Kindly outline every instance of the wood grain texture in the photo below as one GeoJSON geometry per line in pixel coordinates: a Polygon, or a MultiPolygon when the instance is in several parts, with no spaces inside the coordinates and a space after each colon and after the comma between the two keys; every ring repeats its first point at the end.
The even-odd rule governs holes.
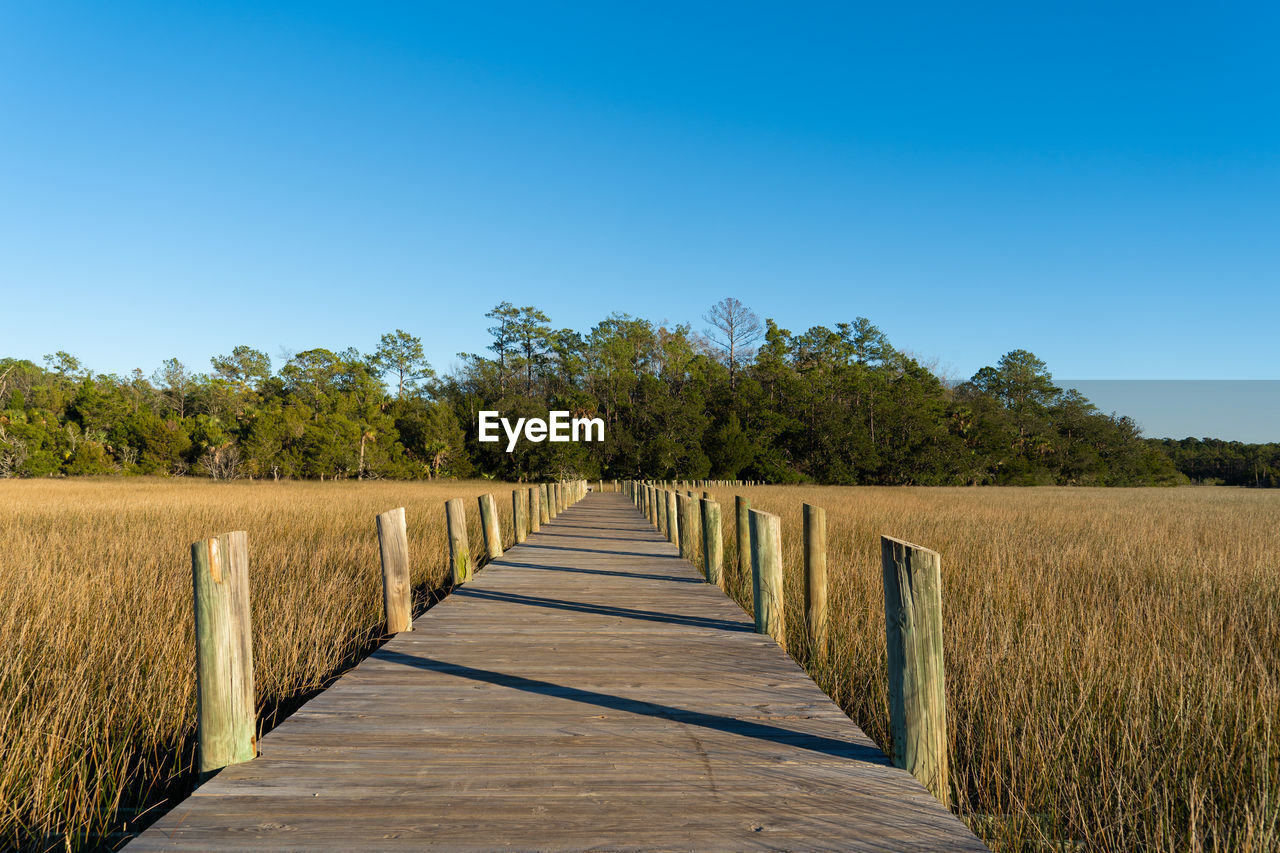
{"type": "Polygon", "coordinates": [[[700,501],[701,522],[703,538],[703,562],[704,574],[708,582],[724,588],[722,522],[720,505],[713,500],[705,498],[700,501]]]}
{"type": "Polygon", "coordinates": [[[198,771],[206,775],[225,766],[251,760],[257,755],[255,692],[248,576],[249,562],[246,531],[238,531],[193,543],[191,547],[196,646],[198,771]]]}
{"type": "Polygon", "coordinates": [[[818,661],[825,661],[828,653],[827,642],[827,601],[826,522],[824,509],[807,503],[802,505],[802,518],[804,554],[804,599],[807,636],[812,653],[818,661]]]}
{"type": "Polygon", "coordinates": [[[699,560],[699,553],[701,546],[699,537],[700,515],[695,499],[686,494],[677,494],[679,541],[679,549],[681,558],[696,566],[699,560]]]}
{"type": "Polygon", "coordinates": [[[515,545],[526,541],[528,534],[528,524],[529,518],[527,504],[527,492],[523,488],[512,491],[512,498],[514,539],[515,545]]]}
{"type": "Polygon", "coordinates": [[[529,533],[535,533],[539,532],[541,528],[543,512],[542,507],[542,491],[540,487],[535,485],[528,488],[529,498],[529,533]]]}
{"type": "Polygon", "coordinates": [[[911,772],[943,803],[948,803],[950,794],[947,746],[941,604],[940,554],[891,537],[881,536],[890,709],[894,764],[911,772]]]}
{"type": "Polygon", "coordinates": [[[769,637],[754,633],[751,619],[687,563],[620,493],[588,496],[418,619],[414,631],[398,635],[263,738],[261,758],[223,770],[134,841],[130,850],[699,850],[979,851],[986,848],[909,774],[891,766],[884,755],[769,637]]]}
{"type": "Polygon", "coordinates": [[[494,496],[490,492],[477,497],[485,548],[485,554],[490,561],[501,557],[503,550],[503,542],[499,516],[494,496]]]}
{"type": "Polygon", "coordinates": [[[754,613],[756,630],[761,633],[768,634],[781,644],[785,644],[786,631],[782,568],[781,519],[776,515],[759,510],[749,510],[750,547],[754,613]]]}
{"type": "Polygon", "coordinates": [[[447,533],[449,542],[450,558],[454,584],[462,584],[469,580],[473,573],[473,565],[470,549],[463,500],[454,498],[447,501],[445,507],[447,533]]]}
{"type": "Polygon", "coordinates": [[[383,582],[383,597],[386,632],[392,634],[411,629],[411,584],[405,509],[401,507],[382,513],[375,518],[380,551],[380,559],[383,582]]]}

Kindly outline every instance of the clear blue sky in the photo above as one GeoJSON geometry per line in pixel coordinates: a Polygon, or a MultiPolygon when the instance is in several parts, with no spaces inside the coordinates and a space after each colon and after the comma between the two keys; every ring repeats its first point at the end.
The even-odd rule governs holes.
{"type": "Polygon", "coordinates": [[[558,325],[585,329],[612,311],[696,325],[710,303],[730,294],[793,331],[867,315],[898,345],[963,378],[1015,347],[1033,350],[1062,378],[1280,379],[1280,6],[1273,3],[733,4],[349,3],[6,2],[0,3],[0,354],[32,358],[65,348],[99,372],[151,371],[170,355],[206,371],[209,357],[245,342],[272,355],[314,347],[373,349],[380,333],[400,327],[422,337],[437,370],[486,345],[484,312],[503,299],[544,308],[558,325]]]}

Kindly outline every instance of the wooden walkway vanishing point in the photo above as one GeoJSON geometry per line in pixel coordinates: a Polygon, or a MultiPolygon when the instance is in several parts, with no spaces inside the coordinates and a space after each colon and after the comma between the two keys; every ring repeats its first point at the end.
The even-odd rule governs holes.
{"type": "Polygon", "coordinates": [[[260,758],[222,770],[132,842],[129,850],[404,850],[431,847],[452,850],[986,850],[982,843],[905,771],[890,766],[884,755],[768,636],[754,633],[752,619],[678,554],[621,493],[590,494],[458,589],[262,739],[260,758]]]}

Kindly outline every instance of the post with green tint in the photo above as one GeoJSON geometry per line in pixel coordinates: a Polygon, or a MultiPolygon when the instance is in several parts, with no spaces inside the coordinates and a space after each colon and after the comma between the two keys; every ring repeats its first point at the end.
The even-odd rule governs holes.
{"type": "Polygon", "coordinates": [[[461,499],[455,498],[447,501],[445,506],[447,530],[453,579],[455,585],[464,583],[472,579],[473,565],[469,547],[464,505],[461,499]]]}

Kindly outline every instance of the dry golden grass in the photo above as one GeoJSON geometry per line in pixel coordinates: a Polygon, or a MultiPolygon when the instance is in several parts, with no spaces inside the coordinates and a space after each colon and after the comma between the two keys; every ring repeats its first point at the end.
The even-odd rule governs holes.
{"type": "Polygon", "coordinates": [[[249,532],[255,664],[260,715],[268,721],[366,654],[381,634],[381,580],[374,517],[383,510],[405,505],[419,609],[449,577],[443,503],[449,497],[465,497],[473,556],[482,553],[475,496],[494,491],[507,537],[511,537],[511,485],[478,482],[254,483],[112,479],[60,481],[0,481],[0,798],[0,848],[84,849],[118,843],[123,822],[139,824],[138,813],[189,790],[194,749],[195,704],[194,647],[189,544],[207,536],[241,528],[249,532]]]}
{"type": "MultiPolygon", "coordinates": [[[[879,534],[890,533],[942,552],[953,781],[960,814],[997,849],[1268,850],[1280,844],[1280,493],[1231,490],[764,488],[742,489],[757,507],[782,514],[787,575],[789,648],[802,663],[810,658],[802,631],[800,506],[805,500],[828,509],[832,658],[813,675],[881,745],[888,743],[879,534]]],[[[418,596],[442,585],[448,574],[442,503],[448,497],[466,497],[473,554],[481,552],[474,496],[493,490],[510,536],[510,486],[484,483],[215,483],[116,479],[0,484],[0,846],[83,848],[112,842],[120,818],[137,823],[133,809],[186,793],[193,754],[194,666],[188,545],[198,538],[234,529],[249,530],[258,699],[268,718],[326,682],[368,650],[380,632],[381,602],[374,515],[406,505],[418,596]]],[[[731,572],[737,599],[750,607],[749,577],[731,572]]],[[[726,535],[733,530],[732,489],[721,489],[726,535]]],[[[726,563],[734,565],[733,535],[726,536],[726,563]]]]}
{"type": "MultiPolygon", "coordinates": [[[[880,745],[889,747],[880,533],[903,538],[942,553],[945,651],[953,792],[961,815],[994,848],[1016,850],[1188,850],[1259,851],[1280,849],[1280,492],[1215,489],[953,489],[761,487],[713,490],[724,508],[726,565],[735,566],[733,493],[782,516],[789,648],[801,663],[810,660],[803,629],[801,503],[809,502],[827,509],[832,656],[829,665],[809,667],[817,680],[880,745]]],[[[732,571],[733,596],[750,610],[750,577],[732,571]]]]}

